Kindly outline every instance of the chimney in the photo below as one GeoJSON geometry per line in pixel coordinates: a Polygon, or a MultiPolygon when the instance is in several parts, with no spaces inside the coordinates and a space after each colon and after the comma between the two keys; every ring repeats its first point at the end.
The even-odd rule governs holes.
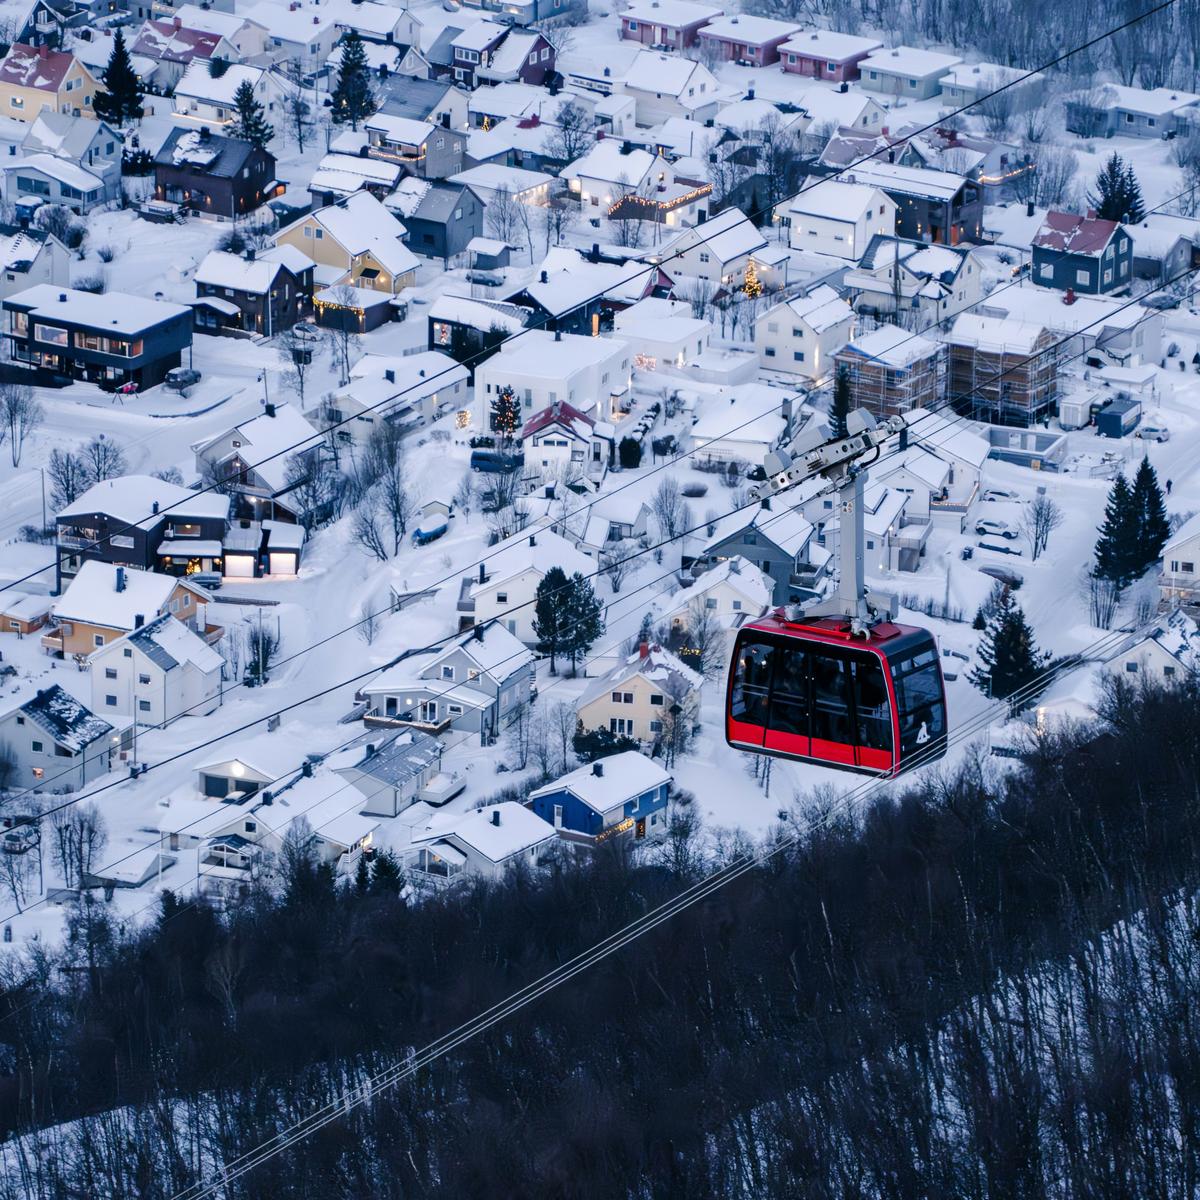
{"type": "Polygon", "coordinates": [[[59,293],[58,300],[64,304],[67,300],[67,295],[64,291],[63,293],[59,293]]]}
{"type": "Polygon", "coordinates": [[[152,515],[158,515],[160,506],[157,500],[152,503],[152,515]]]}
{"type": "Polygon", "coordinates": [[[1093,208],[1088,208],[1086,211],[1086,220],[1096,220],[1096,210],[1093,208]]]}
{"type": "Polygon", "coordinates": [[[254,262],[256,257],[256,250],[252,247],[247,247],[244,252],[244,257],[247,262],[254,262]]]}
{"type": "Polygon", "coordinates": [[[200,140],[206,142],[210,139],[210,129],[206,126],[202,126],[199,132],[200,140]]]}
{"type": "Polygon", "coordinates": [[[1074,304],[1076,298],[1073,286],[1068,288],[1063,298],[1063,303],[1066,305],[1070,305],[1074,304]]]}
{"type": "Polygon", "coordinates": [[[395,372],[393,368],[387,368],[384,372],[385,381],[389,383],[395,383],[395,372]]]}
{"type": "Polygon", "coordinates": [[[561,335],[562,337],[561,329],[556,327],[555,331],[555,336],[554,340],[557,342],[561,342],[561,335]]]}
{"type": "Polygon", "coordinates": [[[484,583],[487,579],[485,565],[482,561],[479,565],[478,578],[478,583],[484,583]]]}
{"type": "Polygon", "coordinates": [[[484,642],[484,627],[481,623],[476,623],[473,630],[473,634],[474,640],[480,643],[484,642]]]}
{"type": "Polygon", "coordinates": [[[259,801],[264,806],[272,806],[274,797],[271,791],[267,790],[259,793],[259,801]]]}
{"type": "Polygon", "coordinates": [[[626,140],[621,143],[620,151],[621,155],[626,156],[631,154],[633,149],[631,141],[626,140]]]}
{"type": "Polygon", "coordinates": [[[376,749],[376,745],[373,743],[368,743],[366,746],[366,750],[367,756],[371,756],[375,754],[376,749]]]}
{"type": "Polygon", "coordinates": [[[755,100],[755,89],[752,83],[748,88],[746,98],[748,100],[755,100]]]}
{"type": "Polygon", "coordinates": [[[540,272],[540,282],[544,284],[548,283],[548,273],[545,269],[540,272]]]}
{"type": "Polygon", "coordinates": [[[268,401],[265,405],[265,415],[270,418],[274,418],[276,415],[276,409],[274,403],[268,401]]]}
{"type": "Polygon", "coordinates": [[[47,59],[49,56],[49,47],[44,44],[38,47],[38,56],[43,59],[47,59]]]}
{"type": "Polygon", "coordinates": [[[501,823],[501,816],[498,808],[493,808],[491,815],[491,824],[498,827],[501,823]]]}
{"type": "Polygon", "coordinates": [[[306,778],[312,777],[313,773],[313,763],[309,760],[307,760],[302,764],[301,771],[302,776],[306,778]]]}
{"type": "Polygon", "coordinates": [[[1035,203],[1031,200],[1027,202],[1026,211],[1027,217],[1033,217],[1035,210],[1035,203]]]}
{"type": "Polygon", "coordinates": [[[649,658],[649,645],[647,641],[643,639],[639,644],[638,652],[640,661],[649,658]]]}
{"type": "Polygon", "coordinates": [[[598,263],[600,260],[600,250],[598,242],[593,242],[590,256],[592,263],[598,263]]]}
{"type": "Polygon", "coordinates": [[[144,614],[139,613],[135,615],[134,628],[138,629],[143,627],[145,623],[145,619],[144,614]]]}
{"type": "Polygon", "coordinates": [[[174,30],[180,30],[182,27],[182,20],[177,14],[173,19],[172,23],[174,30]]]}
{"type": "Polygon", "coordinates": [[[597,777],[603,777],[604,771],[602,762],[598,760],[593,762],[592,767],[592,774],[597,777]]]}
{"type": "Polygon", "coordinates": [[[528,541],[531,547],[536,547],[536,535],[530,534],[528,541]]]}
{"type": "Polygon", "coordinates": [[[117,565],[115,573],[115,591],[120,593],[125,591],[126,581],[125,568],[117,565]]]}
{"type": "Polygon", "coordinates": [[[763,496],[760,501],[760,506],[762,510],[771,511],[770,498],[769,496],[763,496]]]}
{"type": "Polygon", "coordinates": [[[838,89],[839,93],[844,94],[848,92],[848,83],[843,81],[839,85],[838,89]]]}
{"type": "Polygon", "coordinates": [[[899,449],[903,451],[907,450],[909,446],[909,428],[907,422],[901,429],[899,437],[899,449]]]}

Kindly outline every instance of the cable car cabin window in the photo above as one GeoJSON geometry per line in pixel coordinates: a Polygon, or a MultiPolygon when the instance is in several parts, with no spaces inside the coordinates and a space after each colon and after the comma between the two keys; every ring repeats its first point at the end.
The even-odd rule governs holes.
{"type": "Polygon", "coordinates": [[[739,649],[730,701],[730,721],[729,736],[734,740],[754,745],[762,745],[768,710],[768,696],[774,647],[765,643],[746,643],[739,649]]]}
{"type": "Polygon", "coordinates": [[[779,646],[775,648],[774,674],[769,711],[769,724],[764,743],[767,749],[807,756],[810,752],[809,654],[803,649],[779,646]]]}
{"type": "Polygon", "coordinates": [[[897,700],[902,762],[915,755],[932,752],[933,745],[946,737],[946,713],[936,649],[931,642],[928,647],[920,649],[913,654],[892,664],[893,678],[897,700]]]}
{"type": "Polygon", "coordinates": [[[812,755],[818,758],[828,758],[831,762],[854,764],[854,726],[850,704],[849,663],[837,650],[828,651],[822,646],[812,657],[812,755]]]}
{"type": "MultiPolygon", "coordinates": [[[[852,661],[859,744],[865,750],[885,751],[890,753],[892,749],[892,728],[889,696],[881,662],[873,656],[869,658],[857,658],[852,661]]],[[[875,764],[864,759],[864,766],[875,764]]]]}

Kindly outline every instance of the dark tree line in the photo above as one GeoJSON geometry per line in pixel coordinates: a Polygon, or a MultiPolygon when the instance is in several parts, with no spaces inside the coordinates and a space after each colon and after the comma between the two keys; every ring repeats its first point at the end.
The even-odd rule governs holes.
{"type": "MultiPolygon", "coordinates": [[[[994,776],[974,759],[952,776],[927,776],[861,814],[837,811],[753,872],[403,1084],[279,1156],[225,1194],[231,1197],[541,1197],[560,1198],[827,1197],[1095,1198],[1195,1195],[1200,1165],[1200,917],[1195,898],[1200,867],[1200,684],[1139,691],[1120,678],[1107,691],[1105,732],[1066,729],[1039,741],[1016,772],[994,776]]],[[[634,861],[615,848],[588,861],[405,904],[395,868],[337,889],[327,872],[296,862],[282,898],[254,892],[225,914],[168,900],[156,925],[138,935],[121,934],[94,904],[74,917],[65,960],[32,955],[5,991],[0,1118],[7,1130],[56,1125],[39,1143],[10,1141],[0,1162],[12,1184],[0,1197],[116,1196],[163,1200],[195,1179],[199,1163],[232,1158],[655,905],[712,866],[683,808],[658,855],[634,861]]]]}

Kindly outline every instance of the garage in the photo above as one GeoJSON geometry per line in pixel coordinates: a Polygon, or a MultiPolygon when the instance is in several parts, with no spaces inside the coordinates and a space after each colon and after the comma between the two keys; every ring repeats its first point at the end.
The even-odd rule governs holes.
{"type": "Polygon", "coordinates": [[[297,557],[295,551],[269,553],[269,570],[272,575],[295,575],[297,571],[297,557]]]}
{"type": "Polygon", "coordinates": [[[305,538],[305,531],[303,526],[271,520],[263,521],[263,528],[267,535],[267,564],[271,575],[294,576],[298,573],[300,559],[305,538]]]}
{"type": "Polygon", "coordinates": [[[224,574],[225,578],[253,578],[255,573],[255,559],[253,555],[245,554],[234,554],[227,551],[225,557],[224,574]]]}

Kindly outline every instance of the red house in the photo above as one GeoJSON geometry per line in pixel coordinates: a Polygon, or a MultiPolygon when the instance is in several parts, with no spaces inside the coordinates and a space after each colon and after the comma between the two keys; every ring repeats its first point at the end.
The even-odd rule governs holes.
{"type": "Polygon", "coordinates": [[[860,76],[859,63],[872,52],[882,47],[882,42],[876,39],[823,30],[807,30],[786,40],[780,48],[780,61],[784,72],[837,82],[857,80],[860,76]]]}
{"type": "Polygon", "coordinates": [[[678,50],[697,44],[699,30],[708,23],[722,15],[722,9],[685,0],[635,0],[621,15],[621,39],[634,40],[644,45],[678,50]]]}
{"type": "Polygon", "coordinates": [[[735,14],[717,18],[705,25],[699,32],[700,42],[714,47],[721,59],[751,66],[764,66],[778,62],[780,55],[780,45],[801,31],[801,27],[797,24],[745,14],[735,14]]]}

